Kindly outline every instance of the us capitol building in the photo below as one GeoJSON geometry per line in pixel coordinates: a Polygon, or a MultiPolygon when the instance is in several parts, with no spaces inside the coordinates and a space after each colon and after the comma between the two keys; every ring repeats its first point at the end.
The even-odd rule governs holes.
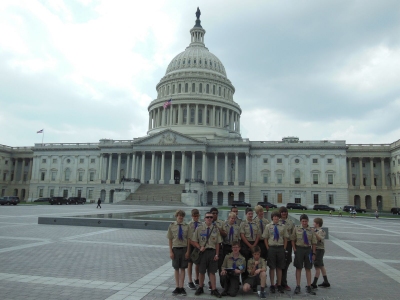
{"type": "Polygon", "coordinates": [[[41,197],[62,196],[66,197],[77,196],[85,197],[88,201],[100,198],[106,203],[148,201],[156,203],[176,202],[191,205],[228,205],[234,200],[243,200],[254,205],[260,201],[269,201],[279,206],[293,201],[310,207],[315,204],[326,204],[336,207],[353,204],[369,209],[389,209],[400,204],[400,140],[389,144],[348,144],[343,140],[303,141],[296,137],[285,137],[280,141],[252,141],[241,137],[241,107],[234,99],[235,88],[228,78],[223,63],[205,47],[205,31],[202,27],[198,10],[196,23],[190,31],[190,45],[171,61],[164,76],[156,86],[157,96],[148,107],[149,114],[147,135],[130,140],[103,139],[96,143],[48,143],[25,147],[0,146],[0,185],[1,195],[17,195],[22,200],[31,200],[41,197]]]}

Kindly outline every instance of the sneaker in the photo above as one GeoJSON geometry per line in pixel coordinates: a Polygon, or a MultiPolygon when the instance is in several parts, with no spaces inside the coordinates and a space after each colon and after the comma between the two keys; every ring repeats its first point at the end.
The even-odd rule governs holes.
{"type": "Polygon", "coordinates": [[[300,286],[296,286],[294,293],[297,294],[299,294],[301,290],[300,286]]]}
{"type": "Polygon", "coordinates": [[[260,298],[262,299],[266,299],[266,295],[265,291],[261,291],[260,294],[260,298]]]}
{"type": "Polygon", "coordinates": [[[312,290],[311,286],[306,286],[306,293],[311,295],[315,295],[317,294],[313,291],[312,290]]]}
{"type": "Polygon", "coordinates": [[[196,289],[196,287],[194,283],[193,282],[189,282],[187,285],[189,289],[194,290],[196,289]]]}
{"type": "Polygon", "coordinates": [[[284,293],[284,287],[280,285],[277,287],[278,292],[280,293],[284,293]]]}
{"type": "Polygon", "coordinates": [[[181,289],[178,287],[176,288],[175,289],[172,293],[174,295],[179,295],[181,293],[181,289]]]}
{"type": "Polygon", "coordinates": [[[311,284],[311,288],[314,289],[318,289],[318,286],[315,284],[311,284]]]}
{"type": "Polygon", "coordinates": [[[195,279],[194,284],[198,286],[199,284],[199,279],[195,279]]]}
{"type": "Polygon", "coordinates": [[[271,285],[269,291],[270,289],[270,293],[273,294],[276,292],[275,286],[273,285],[271,285]]]}
{"type": "Polygon", "coordinates": [[[291,291],[291,290],[290,286],[287,285],[283,288],[287,291],[291,291]]]}
{"type": "Polygon", "coordinates": [[[320,287],[324,287],[325,288],[330,287],[330,283],[328,282],[322,282],[324,283],[317,285],[320,287]]]}
{"type": "Polygon", "coordinates": [[[198,287],[195,293],[196,296],[200,295],[204,293],[204,291],[203,287],[198,287]]]}
{"type": "Polygon", "coordinates": [[[212,291],[212,288],[210,280],[208,283],[208,290],[211,291],[212,291]]]}
{"type": "Polygon", "coordinates": [[[211,291],[211,295],[213,295],[217,297],[217,298],[221,298],[221,295],[217,289],[211,291]]]}
{"type": "Polygon", "coordinates": [[[181,288],[180,291],[180,295],[184,296],[188,295],[187,294],[184,288],[181,288]]]}

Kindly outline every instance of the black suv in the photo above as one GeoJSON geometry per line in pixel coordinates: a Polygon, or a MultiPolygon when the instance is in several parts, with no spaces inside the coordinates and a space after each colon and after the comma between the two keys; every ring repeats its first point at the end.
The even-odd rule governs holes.
{"type": "Polygon", "coordinates": [[[343,211],[346,212],[350,212],[350,208],[351,210],[355,209],[357,213],[366,213],[366,209],[363,209],[358,206],[350,205],[346,205],[345,207],[344,205],[343,211]]]}
{"type": "Polygon", "coordinates": [[[39,198],[33,201],[34,202],[49,202],[51,198],[39,198]]]}
{"type": "Polygon", "coordinates": [[[5,196],[1,198],[0,199],[0,204],[2,205],[6,204],[11,205],[11,204],[16,205],[20,202],[19,197],[15,196],[5,196]]]}
{"type": "Polygon", "coordinates": [[[314,205],[313,209],[317,211],[335,211],[335,209],[331,207],[330,207],[327,205],[314,205]]]}
{"type": "Polygon", "coordinates": [[[277,205],[273,204],[269,202],[258,202],[257,205],[259,205],[267,209],[268,207],[268,209],[273,208],[277,208],[277,205]]]}
{"type": "Polygon", "coordinates": [[[69,197],[68,200],[68,204],[84,204],[86,202],[86,198],[76,197],[69,197]]]}
{"type": "Polygon", "coordinates": [[[393,207],[392,209],[391,207],[391,212],[392,214],[396,214],[400,215],[400,208],[398,207],[393,207]]]}
{"type": "Polygon", "coordinates": [[[287,203],[286,207],[288,208],[286,209],[292,209],[307,210],[307,207],[302,205],[298,203],[287,203]]]}
{"type": "Polygon", "coordinates": [[[232,201],[232,206],[236,206],[237,207],[241,206],[246,207],[251,207],[251,204],[244,201],[232,201]]]}
{"type": "Polygon", "coordinates": [[[68,200],[66,198],[60,197],[51,197],[49,202],[51,205],[55,204],[60,205],[64,204],[68,204],[68,200]]]}

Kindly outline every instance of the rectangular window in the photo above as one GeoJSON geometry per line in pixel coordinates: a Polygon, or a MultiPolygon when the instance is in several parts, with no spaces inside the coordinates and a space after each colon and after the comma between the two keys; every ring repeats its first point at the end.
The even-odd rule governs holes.
{"type": "Polygon", "coordinates": [[[267,164],[268,162],[268,158],[264,158],[263,161],[263,163],[267,164]]]}
{"type": "Polygon", "coordinates": [[[57,163],[57,159],[54,158],[52,161],[54,165],[55,164],[57,163]]]}
{"type": "Polygon", "coordinates": [[[364,177],[363,180],[363,185],[366,186],[366,177],[364,177]]]}
{"type": "Polygon", "coordinates": [[[295,184],[300,184],[301,180],[300,181],[300,177],[295,177],[295,184]]]}
{"type": "Polygon", "coordinates": [[[78,181],[82,181],[83,179],[83,172],[79,172],[78,177],[78,181]]]}
{"type": "Polygon", "coordinates": [[[375,176],[374,181],[374,185],[377,186],[377,178],[375,176]]]}
{"type": "Polygon", "coordinates": [[[300,204],[301,202],[301,198],[295,198],[295,203],[296,203],[300,204]]]}
{"type": "Polygon", "coordinates": [[[282,174],[277,174],[277,182],[278,184],[282,184],[282,176],[283,178],[282,174]]]}
{"type": "Polygon", "coordinates": [[[354,176],[352,179],[352,185],[355,186],[356,184],[356,179],[354,176]]]}
{"type": "Polygon", "coordinates": [[[362,163],[362,167],[365,167],[365,163],[362,163]]]}
{"type": "Polygon", "coordinates": [[[314,204],[318,204],[319,202],[319,195],[318,194],[314,194],[313,197],[313,202],[314,204]]]}
{"type": "Polygon", "coordinates": [[[54,195],[54,189],[50,189],[49,194],[50,197],[53,197],[54,195]]]}
{"type": "Polygon", "coordinates": [[[93,158],[91,158],[91,164],[94,164],[95,163],[95,159],[93,158]]]}
{"type": "Polygon", "coordinates": [[[26,173],[24,173],[23,177],[23,181],[27,181],[28,174],[26,173]]]}
{"type": "Polygon", "coordinates": [[[328,174],[328,184],[333,184],[333,174],[328,174]]]}
{"type": "Polygon", "coordinates": [[[69,190],[65,189],[63,191],[63,196],[64,198],[68,198],[68,191],[69,190]]]}
{"type": "Polygon", "coordinates": [[[268,183],[268,177],[265,173],[263,176],[263,183],[266,184],[268,183]]]}
{"type": "Polygon", "coordinates": [[[350,164],[353,166],[351,167],[355,167],[355,163],[350,164]]]}
{"type": "Polygon", "coordinates": [[[318,163],[318,159],[315,158],[312,160],[313,164],[317,164],[318,163]]]}
{"type": "Polygon", "coordinates": [[[90,174],[89,178],[90,176],[90,181],[94,181],[94,177],[95,173],[94,172],[90,172],[89,176],[90,174]]]}
{"type": "Polygon", "coordinates": [[[8,160],[6,160],[5,163],[5,165],[8,165],[8,160]]]}
{"type": "Polygon", "coordinates": [[[328,164],[332,164],[333,160],[328,158],[327,160],[328,164]]]}
{"type": "Polygon", "coordinates": [[[43,197],[43,189],[39,189],[39,197],[43,197]]]}
{"type": "Polygon", "coordinates": [[[93,199],[93,190],[88,190],[88,199],[93,199]]]}
{"type": "Polygon", "coordinates": [[[79,197],[79,199],[82,195],[82,190],[78,190],[77,193],[77,197],[79,197]]]}
{"type": "Polygon", "coordinates": [[[45,172],[41,172],[41,181],[44,181],[45,179],[45,172]]]}
{"type": "Polygon", "coordinates": [[[84,163],[84,159],[82,158],[81,157],[79,163],[82,164],[84,163]]]}
{"type": "Polygon", "coordinates": [[[6,181],[7,177],[7,173],[3,173],[3,181],[6,181]]]}
{"type": "Polygon", "coordinates": [[[376,167],[376,165],[377,164],[373,163],[373,167],[376,167]]]}
{"type": "Polygon", "coordinates": [[[318,174],[313,174],[313,184],[318,184],[318,174]]]}
{"type": "Polygon", "coordinates": [[[42,159],[42,163],[46,163],[46,159],[42,159]]]}
{"type": "Polygon", "coordinates": [[[13,181],[14,179],[14,173],[11,173],[11,174],[10,178],[11,176],[10,180],[13,181]]]}
{"type": "Polygon", "coordinates": [[[334,194],[328,194],[328,204],[333,205],[334,203],[334,194]]]}
{"type": "Polygon", "coordinates": [[[56,180],[56,176],[57,172],[53,171],[51,173],[51,181],[55,181],[56,180]]]}
{"type": "Polygon", "coordinates": [[[277,161],[277,163],[282,163],[282,158],[278,158],[277,161]]]}
{"type": "Polygon", "coordinates": [[[282,194],[283,193],[278,193],[277,196],[277,201],[278,203],[282,203],[282,197],[283,199],[282,194]]]}

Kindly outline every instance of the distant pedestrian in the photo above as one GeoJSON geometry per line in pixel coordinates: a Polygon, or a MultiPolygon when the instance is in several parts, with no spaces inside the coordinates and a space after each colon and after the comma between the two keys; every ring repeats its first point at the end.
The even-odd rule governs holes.
{"type": "Polygon", "coordinates": [[[331,209],[329,215],[332,216],[332,211],[331,209]]]}
{"type": "Polygon", "coordinates": [[[98,197],[97,206],[96,208],[100,208],[101,210],[101,199],[99,198],[98,197]]]}
{"type": "Polygon", "coordinates": [[[375,212],[375,218],[378,219],[379,217],[379,213],[377,209],[375,212]]]}
{"type": "Polygon", "coordinates": [[[342,216],[342,209],[343,208],[339,207],[338,213],[341,218],[342,216]]]}

